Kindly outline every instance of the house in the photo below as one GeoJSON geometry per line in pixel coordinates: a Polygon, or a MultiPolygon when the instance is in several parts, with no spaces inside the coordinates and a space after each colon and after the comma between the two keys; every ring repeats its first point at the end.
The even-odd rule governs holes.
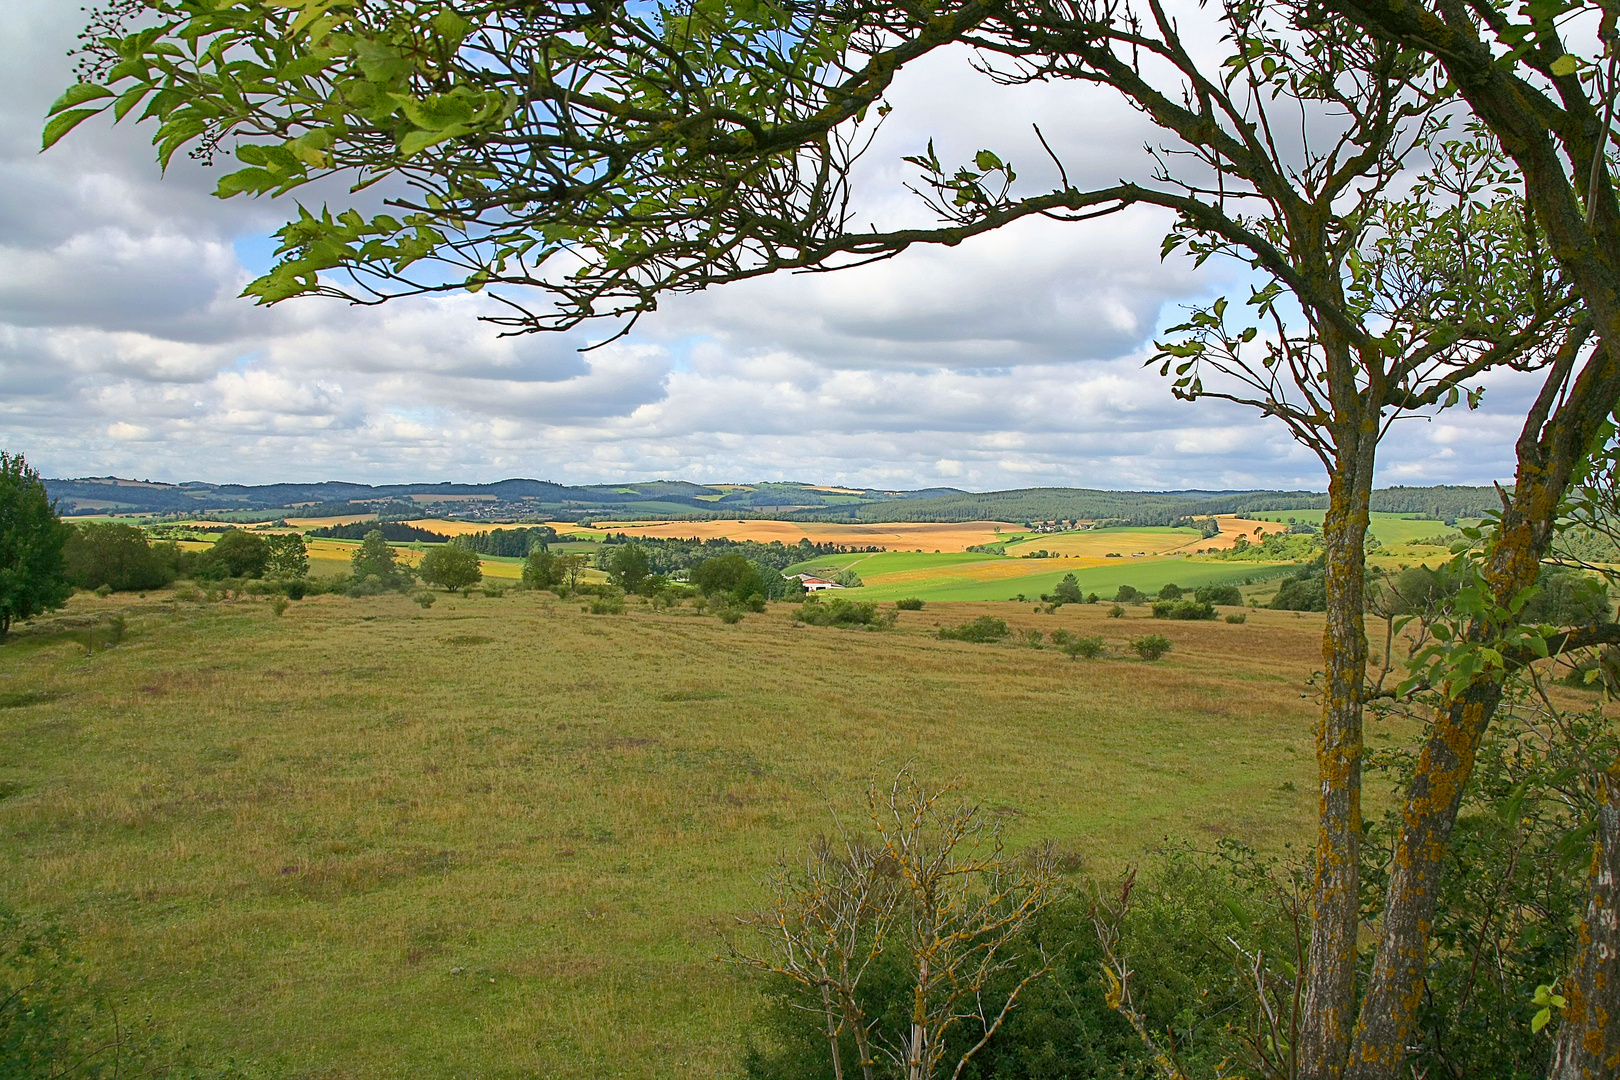
{"type": "Polygon", "coordinates": [[[814,593],[830,589],[841,589],[845,587],[836,582],[811,575],[802,573],[788,576],[799,579],[808,593],[814,593]]]}

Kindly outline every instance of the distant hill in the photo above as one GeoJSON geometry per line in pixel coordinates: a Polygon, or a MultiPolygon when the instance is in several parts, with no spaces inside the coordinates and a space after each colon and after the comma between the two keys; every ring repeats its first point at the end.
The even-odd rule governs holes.
{"type": "MultiPolygon", "coordinates": [[[[527,519],[774,518],[809,521],[910,522],[1105,520],[1151,525],[1213,514],[1325,508],[1326,494],[1301,491],[1206,491],[1136,492],[1078,488],[1035,488],[979,493],[950,488],[911,490],[852,489],[801,483],[765,483],[709,486],[679,481],[573,486],[532,479],[510,479],[488,484],[423,484],[373,485],[339,482],[244,485],[192,483],[171,484],[106,477],[45,480],[48,493],[65,514],[132,512],[154,515],[209,515],[235,518],[306,517],[377,513],[384,517],[445,516],[495,521],[527,519]]],[[[1374,492],[1372,510],[1440,518],[1477,517],[1500,503],[1492,487],[1391,487],[1374,492]]]]}

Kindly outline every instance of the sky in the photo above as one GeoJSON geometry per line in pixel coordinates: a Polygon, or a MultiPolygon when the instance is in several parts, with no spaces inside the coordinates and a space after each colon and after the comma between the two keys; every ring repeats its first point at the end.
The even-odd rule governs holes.
{"type": "MultiPolygon", "coordinates": [[[[107,475],[172,482],[485,482],[521,476],[574,484],[657,479],[727,482],[783,480],[891,488],[947,486],[976,490],[1052,485],[1123,489],[1324,488],[1322,466],[1277,424],[1236,406],[1175,401],[1166,382],[1144,366],[1156,331],[1180,321],[1187,305],[1246,290],[1237,270],[1158,257],[1167,218],[1147,209],[1080,224],[1034,220],[950,249],[912,251],[884,264],[833,274],[780,276],[668,299],[627,338],[582,354],[588,335],[503,337],[478,317],[495,313],[493,301],[470,294],[361,308],[317,298],[258,308],[237,294],[266,264],[270,234],[295,211],[290,201],[212,198],[217,172],[178,156],[165,177],[154,162],[149,130],[92,119],[46,155],[37,152],[44,110],[72,80],[69,52],[83,19],[79,5],[55,0],[6,0],[0,11],[7,63],[0,84],[0,444],[50,477],[107,475]]],[[[1038,123],[1078,184],[1146,175],[1147,122],[1102,90],[1064,87],[993,88],[953,54],[901,75],[889,100],[896,106],[858,174],[860,207],[877,220],[917,219],[901,158],[934,140],[948,162],[989,146],[1039,181],[1044,157],[1028,125],[1038,123]]],[[[1483,409],[1401,422],[1383,448],[1378,484],[1483,483],[1511,477],[1514,415],[1527,390],[1510,379],[1490,383],[1483,409]]]]}

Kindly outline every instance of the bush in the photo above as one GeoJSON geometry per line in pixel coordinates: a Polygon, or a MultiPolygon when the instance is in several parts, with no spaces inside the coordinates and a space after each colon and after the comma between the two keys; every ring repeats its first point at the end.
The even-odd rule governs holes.
{"type": "Polygon", "coordinates": [[[1078,636],[1065,633],[1063,639],[1059,641],[1058,634],[1054,632],[1053,639],[1062,651],[1072,659],[1084,658],[1094,659],[1104,654],[1107,646],[1101,636],[1078,636]]]}
{"type": "Polygon", "coordinates": [[[593,599],[588,606],[589,613],[599,615],[612,615],[623,614],[625,610],[623,595],[615,589],[604,591],[593,599]]]}
{"type": "Polygon", "coordinates": [[[1113,601],[1117,604],[1140,603],[1145,599],[1145,595],[1131,585],[1121,585],[1117,591],[1113,601]]]}
{"type": "Polygon", "coordinates": [[[954,628],[941,628],[938,632],[938,637],[945,640],[957,640],[978,643],[989,643],[1002,640],[1007,637],[1010,631],[1004,620],[990,616],[981,616],[971,621],[964,623],[954,628]]]}
{"type": "Polygon", "coordinates": [[[919,598],[905,598],[895,601],[895,608],[899,610],[916,611],[924,609],[925,601],[919,598]]]}
{"type": "Polygon", "coordinates": [[[1184,591],[1178,586],[1172,583],[1168,583],[1161,588],[1156,598],[1161,601],[1175,601],[1181,599],[1184,591]]]}
{"type": "Polygon", "coordinates": [[[1110,608],[1107,614],[1109,618],[1123,618],[1126,613],[1124,607],[1117,603],[1110,608]]]}
{"type": "Polygon", "coordinates": [[[1153,634],[1134,639],[1129,644],[1129,648],[1145,661],[1156,661],[1171,651],[1172,645],[1170,641],[1162,635],[1153,634]]]}
{"type": "Polygon", "coordinates": [[[1020,633],[1020,644],[1030,648],[1039,649],[1044,647],[1045,636],[1040,629],[1026,629],[1020,633]]]}
{"type": "Polygon", "coordinates": [[[1210,603],[1191,600],[1159,600],[1152,605],[1152,617],[1182,620],[1213,620],[1218,616],[1210,603]]]}
{"type": "Polygon", "coordinates": [[[836,598],[825,602],[813,597],[801,604],[794,616],[795,621],[812,625],[845,627],[862,626],[873,628],[893,625],[898,617],[895,611],[880,615],[877,603],[868,601],[853,601],[843,598],[836,598]]]}
{"type": "Polygon", "coordinates": [[[284,581],[281,586],[283,595],[292,600],[300,600],[304,598],[309,588],[308,584],[303,578],[284,581]]]}
{"type": "Polygon", "coordinates": [[[741,621],[743,617],[743,612],[735,607],[727,606],[716,609],[716,617],[723,623],[729,625],[733,625],[741,621]]]}
{"type": "Polygon", "coordinates": [[[436,600],[434,593],[424,591],[419,593],[414,597],[414,601],[420,605],[424,611],[432,607],[436,600]]]}
{"type": "Polygon", "coordinates": [[[1246,612],[1229,613],[1225,617],[1226,623],[1235,625],[1245,623],[1247,616],[1246,612]]]}
{"type": "Polygon", "coordinates": [[[1242,596],[1238,587],[1234,585],[1206,585],[1196,590],[1194,596],[1197,601],[1219,606],[1241,606],[1243,602],[1242,596]]]}
{"type": "Polygon", "coordinates": [[[290,601],[284,596],[277,596],[270,604],[270,608],[274,616],[279,617],[283,615],[290,605],[290,601]]]}

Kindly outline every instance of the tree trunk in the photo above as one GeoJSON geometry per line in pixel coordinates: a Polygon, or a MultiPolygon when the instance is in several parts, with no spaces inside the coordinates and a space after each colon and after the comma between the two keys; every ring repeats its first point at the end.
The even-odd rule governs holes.
{"type": "MultiPolygon", "coordinates": [[[[1343,1080],[1392,1080],[1401,1075],[1415,1025],[1427,970],[1430,932],[1443,861],[1477,752],[1502,697],[1501,685],[1492,679],[1475,683],[1439,706],[1405,801],[1384,908],[1381,935],[1343,1080]]],[[[1495,547],[1483,572],[1496,603],[1504,604],[1519,591],[1536,582],[1541,560],[1548,551],[1558,506],[1567,487],[1568,469],[1545,471],[1540,441],[1541,422],[1533,417],[1520,444],[1514,499],[1504,512],[1495,547]]],[[[1476,641],[1491,635],[1495,628],[1473,624],[1467,634],[1476,641]]]]}
{"type": "Polygon", "coordinates": [[[1367,649],[1364,621],[1365,548],[1376,437],[1370,446],[1353,437],[1331,474],[1329,508],[1324,521],[1326,616],[1323,644],[1324,676],[1322,715],[1317,731],[1317,754],[1320,784],[1319,823],[1312,902],[1313,914],[1305,1003],[1300,1038],[1300,1075],[1311,1080],[1330,1080],[1340,1075],[1349,1043],[1353,1015],[1359,902],[1359,848],[1362,831],[1361,802],[1362,720],[1367,649]]]}
{"type": "Polygon", "coordinates": [[[1589,878],[1591,889],[1588,905],[1579,930],[1580,949],[1573,972],[1559,987],[1566,1000],[1548,1071],[1549,1080],[1612,1080],[1620,1075],[1620,758],[1595,779],[1598,797],[1597,832],[1589,878]]]}

